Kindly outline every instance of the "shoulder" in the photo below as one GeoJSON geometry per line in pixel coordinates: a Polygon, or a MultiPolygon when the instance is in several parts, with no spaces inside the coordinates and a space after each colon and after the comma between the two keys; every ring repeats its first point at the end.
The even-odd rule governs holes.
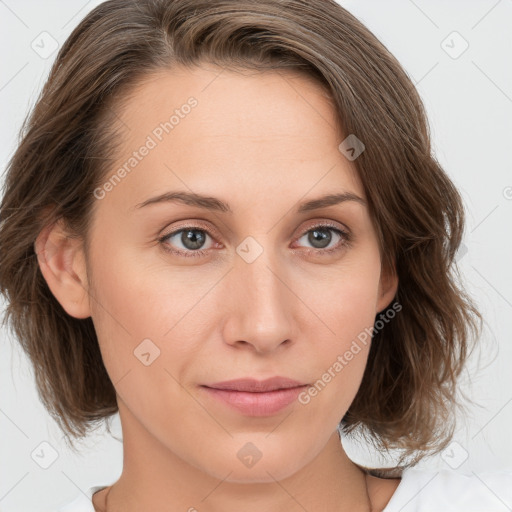
{"type": "Polygon", "coordinates": [[[435,510],[441,510],[445,512],[500,512],[512,509],[512,470],[498,470],[464,473],[452,470],[444,469],[439,470],[410,468],[404,470],[401,480],[395,489],[387,505],[381,512],[423,512],[435,510]]]}

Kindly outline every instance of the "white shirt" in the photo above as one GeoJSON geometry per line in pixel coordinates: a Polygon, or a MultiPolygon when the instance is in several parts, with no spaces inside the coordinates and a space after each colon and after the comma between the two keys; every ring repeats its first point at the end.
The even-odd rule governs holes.
{"type": "MultiPolygon", "coordinates": [[[[488,471],[477,473],[466,474],[446,469],[438,470],[410,468],[404,470],[401,481],[383,512],[512,512],[512,470],[488,471]]],[[[89,488],[85,494],[81,494],[71,502],[60,508],[55,512],[95,512],[91,500],[94,493],[108,486],[98,485],[89,488]]]]}

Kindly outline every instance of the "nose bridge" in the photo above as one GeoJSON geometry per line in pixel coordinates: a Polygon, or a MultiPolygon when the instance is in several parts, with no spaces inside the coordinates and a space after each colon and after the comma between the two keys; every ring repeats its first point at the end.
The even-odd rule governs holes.
{"type": "Polygon", "coordinates": [[[245,342],[251,344],[259,351],[267,351],[276,347],[293,336],[291,291],[287,289],[285,271],[274,251],[269,248],[261,248],[258,255],[253,259],[257,248],[253,240],[249,240],[246,245],[240,244],[233,271],[231,272],[230,293],[232,301],[231,316],[227,322],[231,327],[227,338],[234,342],[245,342]],[[246,257],[252,252],[252,257],[246,257]]]}

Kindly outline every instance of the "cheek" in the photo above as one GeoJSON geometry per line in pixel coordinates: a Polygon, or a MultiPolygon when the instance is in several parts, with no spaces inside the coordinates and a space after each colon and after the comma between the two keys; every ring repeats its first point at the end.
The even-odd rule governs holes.
{"type": "Polygon", "coordinates": [[[118,249],[115,262],[108,258],[94,267],[95,298],[93,306],[93,319],[104,363],[119,398],[137,418],[158,418],[157,423],[165,426],[177,435],[176,411],[186,409],[191,417],[197,415],[197,421],[205,420],[192,405],[190,397],[185,393],[179,383],[183,380],[183,370],[196,355],[195,345],[201,344],[201,338],[192,334],[195,325],[186,314],[206,291],[191,289],[178,279],[169,278],[164,281],[165,269],[153,271],[144,268],[144,264],[118,249]]]}
{"type": "Polygon", "coordinates": [[[106,240],[104,245],[98,243],[96,247],[102,247],[102,257],[92,258],[95,289],[93,290],[92,315],[105,366],[114,385],[130,372],[146,369],[140,376],[140,389],[147,388],[160,389],[169,383],[170,375],[181,382],[185,371],[198,356],[212,326],[219,324],[215,320],[219,314],[218,304],[223,302],[218,293],[222,288],[223,269],[203,271],[199,268],[173,266],[162,256],[148,260],[130,248],[123,248],[122,244],[106,240]],[[161,368],[158,376],[152,368],[161,368]],[[115,251],[115,258],[107,257],[115,251]]]}
{"type": "Polygon", "coordinates": [[[306,339],[316,339],[314,357],[309,358],[310,364],[315,367],[312,373],[317,379],[313,388],[303,395],[302,404],[314,403],[334,420],[339,421],[357,393],[366,365],[371,342],[371,329],[374,325],[380,272],[379,260],[370,256],[366,261],[360,260],[356,263],[347,265],[338,272],[332,274],[329,280],[317,280],[314,285],[309,287],[306,295],[313,305],[311,309],[317,313],[319,322],[305,323],[303,333],[306,339]]]}
{"type": "Polygon", "coordinates": [[[373,326],[378,298],[380,273],[380,263],[377,252],[368,251],[367,254],[350,256],[338,266],[331,268],[313,280],[307,282],[300,292],[322,323],[324,332],[330,334],[334,346],[341,348],[348,342],[366,328],[373,326]]]}
{"type": "Polygon", "coordinates": [[[183,316],[183,296],[178,284],[168,287],[162,278],[162,272],[158,273],[145,270],[144,263],[134,258],[132,254],[110,240],[102,246],[98,240],[97,247],[102,247],[101,255],[97,250],[92,259],[93,283],[91,306],[92,316],[106,368],[114,383],[133,368],[144,366],[142,362],[155,361],[163,355],[165,341],[170,338],[173,328],[183,316]]]}

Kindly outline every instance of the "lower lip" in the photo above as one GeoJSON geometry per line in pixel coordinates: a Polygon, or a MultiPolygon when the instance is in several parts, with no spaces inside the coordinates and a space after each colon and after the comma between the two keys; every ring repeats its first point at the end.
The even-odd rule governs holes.
{"type": "Polygon", "coordinates": [[[266,416],[274,414],[282,410],[296,400],[298,396],[307,386],[307,385],[297,387],[266,392],[247,392],[231,390],[223,390],[201,386],[212,397],[222,401],[248,416],[266,416]]]}

